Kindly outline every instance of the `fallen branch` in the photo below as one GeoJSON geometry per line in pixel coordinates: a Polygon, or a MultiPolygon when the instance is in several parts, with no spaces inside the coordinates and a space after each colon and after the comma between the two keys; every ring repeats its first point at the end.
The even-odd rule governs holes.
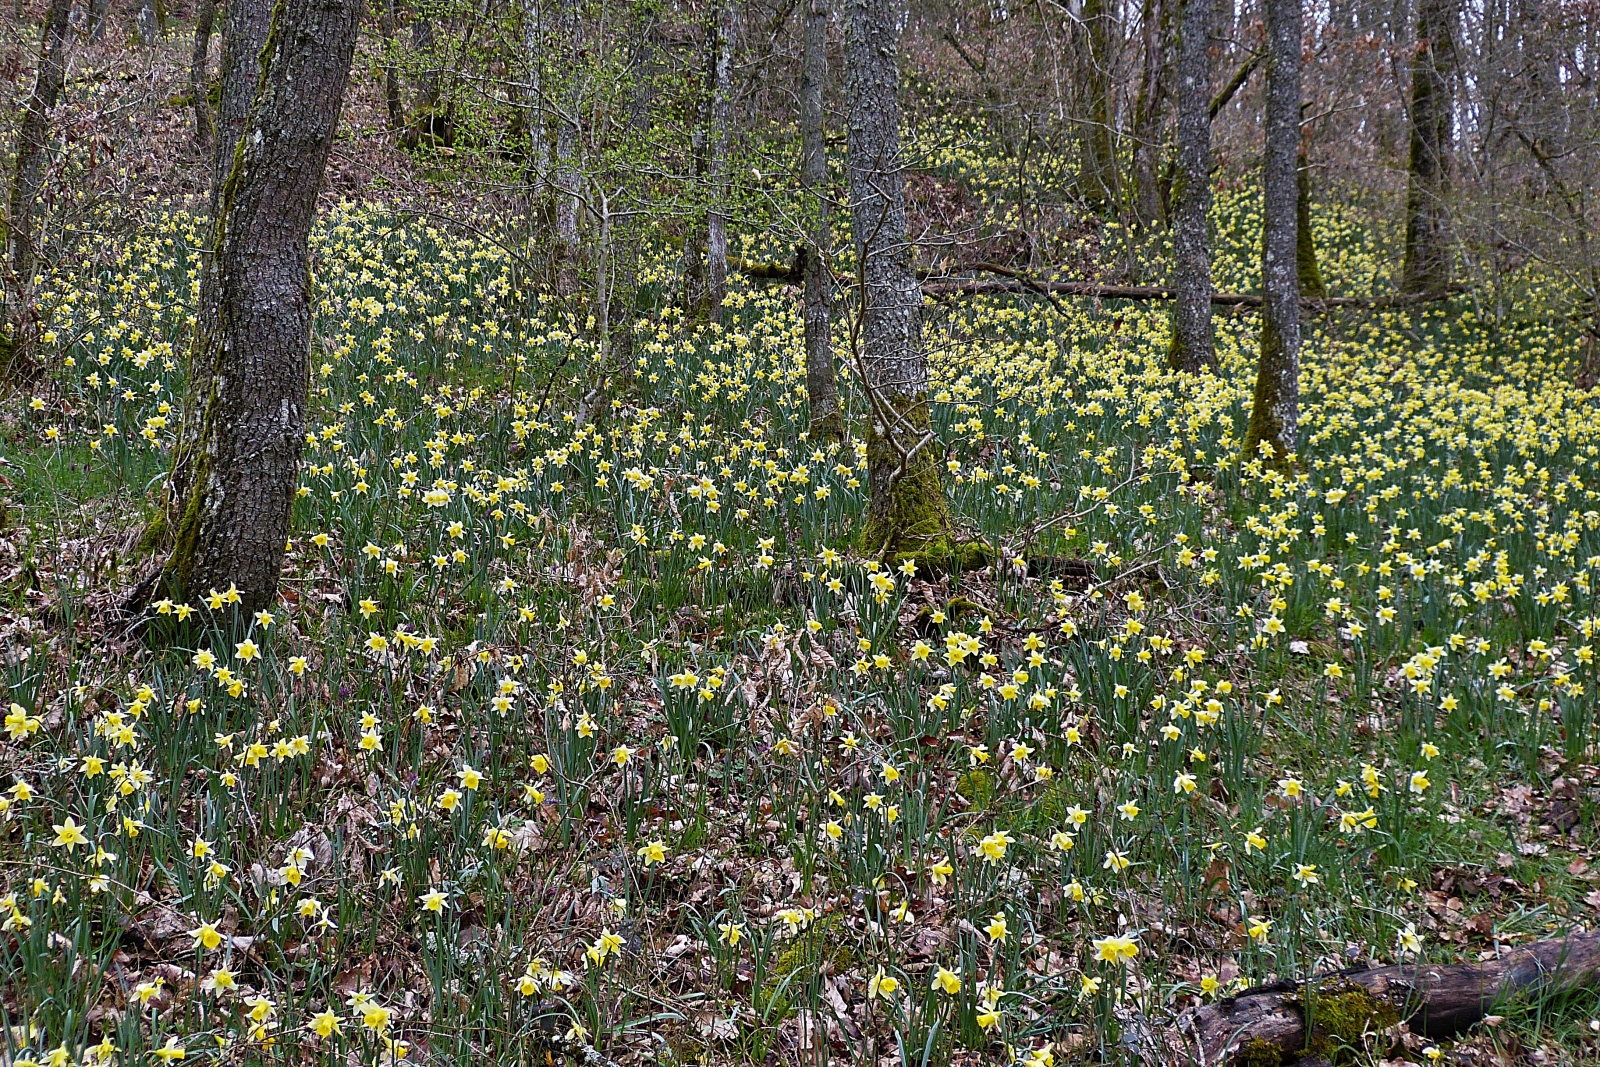
{"type": "Polygon", "coordinates": [[[1186,1012],[1176,1021],[1181,1049],[1171,1049],[1172,1057],[1206,1067],[1228,1067],[1248,1063],[1329,1062],[1342,1044],[1359,1047],[1363,1036],[1375,1036],[1399,1023],[1433,1040],[1455,1035],[1483,1019],[1499,1003],[1520,995],[1559,995],[1600,984],[1600,933],[1574,933],[1564,938],[1533,943],[1486,962],[1448,965],[1407,965],[1342,971],[1303,983],[1280,982],[1250,990],[1186,1012]]]}

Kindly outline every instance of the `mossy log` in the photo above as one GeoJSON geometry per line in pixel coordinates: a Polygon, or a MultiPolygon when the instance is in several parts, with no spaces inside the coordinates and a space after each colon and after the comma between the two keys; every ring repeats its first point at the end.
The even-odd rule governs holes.
{"type": "Polygon", "coordinates": [[[1483,1019],[1496,1005],[1524,996],[1555,995],[1600,985],[1600,933],[1574,933],[1564,938],[1537,942],[1485,962],[1445,965],[1417,964],[1348,970],[1303,983],[1280,982],[1246,991],[1185,1012],[1177,1021],[1177,1032],[1167,1059],[1212,1067],[1236,1067],[1336,1061],[1342,1048],[1362,1048],[1362,1035],[1377,1035],[1400,1021],[1431,1040],[1454,1036],[1483,1019]]]}

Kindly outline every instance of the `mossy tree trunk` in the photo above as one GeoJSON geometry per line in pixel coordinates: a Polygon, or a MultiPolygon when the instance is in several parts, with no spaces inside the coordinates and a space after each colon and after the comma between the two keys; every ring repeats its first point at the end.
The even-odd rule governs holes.
{"type": "Polygon", "coordinates": [[[1310,165],[1303,143],[1297,161],[1296,240],[1296,263],[1300,294],[1304,298],[1320,300],[1327,296],[1326,289],[1320,270],[1311,219],[1310,165]]]}
{"type": "Polygon", "coordinates": [[[890,555],[948,550],[950,521],[932,429],[928,399],[929,370],[922,329],[922,293],[913,269],[907,230],[899,103],[899,34],[903,13],[897,0],[847,0],[845,92],[848,124],[847,153],[851,215],[859,269],[857,289],[860,299],[856,357],[870,409],[867,446],[869,501],[861,538],[863,550],[890,555]]]}
{"type": "Polygon", "coordinates": [[[1461,0],[1420,0],[1417,10],[1417,43],[1413,63],[1405,255],[1400,290],[1407,293],[1435,293],[1447,291],[1451,281],[1447,203],[1450,141],[1453,135],[1453,109],[1447,76],[1454,61],[1454,40],[1461,0]]]}
{"type": "Polygon", "coordinates": [[[158,520],[169,529],[176,527],[193,485],[193,468],[213,363],[209,357],[209,338],[215,337],[218,299],[216,254],[223,194],[260,82],[260,55],[266,43],[272,14],[271,0],[228,0],[224,8],[218,99],[213,135],[208,211],[212,226],[212,247],[202,250],[199,294],[187,363],[187,381],[172,469],[168,477],[165,510],[158,520]]]}
{"type": "Polygon", "coordinates": [[[806,201],[806,232],[802,249],[802,270],[807,393],[810,410],[810,434],[818,441],[841,441],[843,433],[831,333],[832,280],[826,258],[831,245],[823,99],[826,67],[827,0],[808,0],[805,18],[800,95],[800,122],[802,138],[801,180],[806,201]]]}
{"type": "Polygon", "coordinates": [[[203,152],[210,147],[213,135],[213,128],[210,101],[207,94],[210,42],[213,32],[216,7],[215,0],[198,0],[193,37],[189,75],[189,87],[194,115],[194,140],[197,149],[203,152]]]}
{"type": "Polygon", "coordinates": [[[275,596],[288,532],[304,431],[311,315],[308,238],[359,31],[363,0],[277,0],[272,16],[259,92],[221,196],[216,232],[217,306],[198,353],[211,370],[190,490],[164,575],[169,592],[184,596],[237,586],[244,614],[263,609],[275,596]]]}
{"type": "Polygon", "coordinates": [[[1208,220],[1212,197],[1209,171],[1211,122],[1210,101],[1211,65],[1209,52],[1214,0],[1181,0],[1177,70],[1177,154],[1172,194],[1172,236],[1174,251],[1172,286],[1175,296],[1169,361],[1173,368],[1192,372],[1215,362],[1211,297],[1212,287],[1208,220]]]}
{"type": "Polygon", "coordinates": [[[1270,449],[1272,463],[1281,464],[1297,447],[1300,332],[1300,297],[1296,257],[1297,154],[1300,140],[1302,16],[1299,0],[1265,0],[1268,57],[1262,185],[1263,197],[1262,273],[1263,309],[1259,359],[1252,410],[1245,443],[1245,458],[1254,458],[1270,449]]]}
{"type": "Polygon", "coordinates": [[[49,155],[50,113],[55,107],[63,85],[69,32],[70,0],[51,0],[42,28],[37,75],[18,134],[16,160],[11,182],[5,235],[6,245],[5,273],[0,298],[0,381],[34,375],[38,368],[29,352],[37,324],[31,321],[33,282],[38,256],[38,222],[36,218],[49,155]]]}

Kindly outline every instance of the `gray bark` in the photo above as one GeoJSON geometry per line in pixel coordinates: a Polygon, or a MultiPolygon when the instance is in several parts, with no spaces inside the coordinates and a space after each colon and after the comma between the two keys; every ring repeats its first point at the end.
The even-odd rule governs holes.
{"type": "Polygon", "coordinates": [[[847,159],[852,225],[858,261],[859,326],[856,359],[869,403],[868,462],[869,500],[863,534],[864,550],[894,553],[947,535],[948,517],[932,437],[928,404],[929,370],[922,330],[922,293],[913,268],[907,235],[906,198],[900,138],[899,36],[905,13],[897,0],[846,0],[846,50],[847,159]]]}
{"type": "Polygon", "coordinates": [[[1114,16],[1106,0],[1084,0],[1082,8],[1086,37],[1086,87],[1088,95],[1088,125],[1084,135],[1081,179],[1083,195],[1093,205],[1104,208],[1116,204],[1118,183],[1116,167],[1112,109],[1111,42],[1114,16]]]}
{"type": "Polygon", "coordinates": [[[1420,0],[1417,18],[1417,45],[1412,67],[1412,87],[1406,241],[1401,287],[1404,292],[1443,292],[1451,282],[1447,203],[1450,143],[1453,135],[1452,105],[1447,76],[1454,63],[1454,41],[1461,0],[1420,0]]]}
{"type": "Polygon", "coordinates": [[[810,433],[816,439],[838,441],[843,435],[831,333],[832,281],[827,261],[831,243],[823,97],[826,74],[826,35],[829,0],[809,0],[805,15],[800,100],[800,120],[802,140],[801,182],[805,198],[806,230],[802,247],[802,271],[807,392],[810,409],[810,433]]]}
{"type": "Polygon", "coordinates": [[[216,6],[214,0],[198,0],[191,55],[189,85],[194,113],[194,136],[196,147],[203,152],[210,147],[213,135],[212,118],[208,94],[210,41],[213,31],[216,6]]]}
{"type": "Polygon", "coordinates": [[[434,65],[436,57],[432,54],[435,40],[434,27],[429,12],[416,10],[412,20],[412,51],[424,61],[415,81],[414,89],[417,100],[414,108],[419,126],[433,113],[438,103],[439,95],[437,72],[434,65]]]}
{"type": "Polygon", "coordinates": [[[1139,92],[1135,108],[1133,135],[1133,169],[1135,210],[1141,227],[1153,228],[1162,221],[1163,213],[1159,183],[1159,161],[1162,129],[1168,93],[1167,37],[1170,3],[1165,0],[1144,0],[1141,11],[1141,32],[1143,59],[1139,92]]]}
{"type": "Polygon", "coordinates": [[[556,120],[555,157],[556,237],[557,288],[563,295],[571,295],[577,288],[575,264],[579,249],[580,193],[581,172],[578,157],[580,145],[580,84],[573,69],[578,51],[579,17],[577,0],[565,0],[561,18],[561,51],[567,62],[563,75],[565,87],[556,120]]]}
{"type": "Polygon", "coordinates": [[[539,0],[523,0],[523,48],[528,68],[526,96],[530,150],[528,166],[529,199],[536,204],[542,201],[546,188],[550,163],[550,149],[544,103],[544,69],[546,44],[539,0]]]}
{"type": "Polygon", "coordinates": [[[166,520],[175,524],[192,488],[193,462],[199,439],[205,397],[209,395],[212,363],[205,354],[206,339],[216,334],[215,317],[219,303],[215,250],[220,246],[217,236],[223,210],[223,195],[260,82],[260,55],[266,44],[272,16],[270,0],[229,0],[224,9],[220,71],[220,92],[213,137],[209,210],[212,228],[211,246],[202,254],[199,297],[187,368],[188,379],[172,470],[168,476],[166,520]]]}
{"type": "Polygon", "coordinates": [[[90,0],[89,13],[89,25],[88,36],[91,41],[97,42],[103,39],[110,12],[110,0],[90,0]]]}
{"type": "Polygon", "coordinates": [[[275,597],[289,526],[303,436],[308,379],[310,300],[308,238],[360,27],[363,0],[277,0],[258,97],[226,184],[217,229],[217,308],[210,333],[202,339],[201,356],[212,368],[194,480],[166,572],[169,586],[182,594],[236,586],[242,595],[241,618],[268,605],[275,597]]]}
{"type": "Polygon", "coordinates": [[[150,47],[154,45],[160,33],[159,20],[155,0],[137,0],[137,5],[134,11],[134,25],[137,38],[143,47],[150,47]]]}
{"type": "Polygon", "coordinates": [[[732,69],[735,46],[735,0],[720,0],[714,20],[714,57],[708,173],[711,201],[707,213],[707,299],[711,321],[721,323],[727,290],[728,259],[727,224],[728,174],[732,119],[732,69]]]}
{"type": "Polygon", "coordinates": [[[228,0],[224,9],[220,71],[220,97],[216,122],[216,141],[212,159],[210,210],[212,219],[216,220],[223,187],[234,163],[235,149],[244,130],[260,82],[260,54],[266,43],[272,14],[271,0],[228,0]]]}
{"type": "Polygon", "coordinates": [[[1246,457],[1256,458],[1262,442],[1271,444],[1275,464],[1297,448],[1300,329],[1297,258],[1297,158],[1300,139],[1302,34],[1300,0],[1265,0],[1268,59],[1264,131],[1262,276],[1263,310],[1259,361],[1252,412],[1245,443],[1246,457]]]}
{"type": "Polygon", "coordinates": [[[26,350],[33,325],[26,321],[37,259],[38,224],[35,219],[49,155],[49,113],[56,106],[64,81],[69,29],[70,0],[51,0],[42,29],[37,75],[19,131],[5,231],[7,271],[0,299],[4,312],[0,322],[0,383],[21,371],[33,372],[34,365],[26,350]]]}
{"type": "Polygon", "coordinates": [[[1177,73],[1177,143],[1175,175],[1172,192],[1172,232],[1174,255],[1172,286],[1176,294],[1170,361],[1175,368],[1193,372],[1215,361],[1211,304],[1212,288],[1208,221],[1212,192],[1209,174],[1211,122],[1209,107],[1211,75],[1209,44],[1214,16],[1212,0],[1181,0],[1177,73]]]}

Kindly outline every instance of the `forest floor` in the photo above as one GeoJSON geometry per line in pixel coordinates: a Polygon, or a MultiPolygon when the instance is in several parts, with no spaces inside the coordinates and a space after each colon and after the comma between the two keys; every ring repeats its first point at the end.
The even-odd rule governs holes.
{"type": "MultiPolygon", "coordinates": [[[[865,497],[861,401],[844,366],[850,442],[809,441],[796,292],[737,280],[722,326],[686,324],[670,303],[672,257],[645,262],[631,359],[601,403],[578,414],[597,348],[578,315],[521,294],[516,257],[475,233],[352,199],[329,207],[314,236],[313,410],[280,605],[256,619],[233,619],[224,590],[162,605],[142,636],[115,609],[153,562],[138,551],[177,427],[199,220],[164,208],[52,294],[48,378],[0,410],[1,588],[0,998],[6,1063],[190,1058],[235,1062],[707,1062],[1035,1063],[1137,1059],[1142,1035],[1186,1007],[1265,981],[1375,961],[1475,961],[1600,919],[1600,737],[1594,645],[1600,621],[1600,406],[1574,383],[1572,339],[1538,310],[1491,321],[1467,299],[1414,312],[1332,313],[1313,320],[1303,365],[1303,450],[1287,473],[1241,454],[1257,327],[1249,314],[1219,317],[1217,372],[1171,374],[1160,305],[978,298],[929,305],[935,408],[953,514],[989,562],[965,574],[888,570],[855,548],[865,497]]],[[[1340,1062],[1578,1063],[1600,1056],[1600,994],[1510,1001],[1463,1039],[1434,1046],[1399,1026],[1346,1036],[1340,1062]]],[[[1340,292],[1382,289],[1384,235],[1332,203],[1316,216],[1324,273],[1340,292]]],[[[1258,208],[1243,191],[1218,201],[1218,289],[1251,289],[1258,208]]],[[[981,187],[986,156],[952,148],[923,181],[981,187]]],[[[748,256],[777,259],[779,242],[751,234],[748,256]]]]}

